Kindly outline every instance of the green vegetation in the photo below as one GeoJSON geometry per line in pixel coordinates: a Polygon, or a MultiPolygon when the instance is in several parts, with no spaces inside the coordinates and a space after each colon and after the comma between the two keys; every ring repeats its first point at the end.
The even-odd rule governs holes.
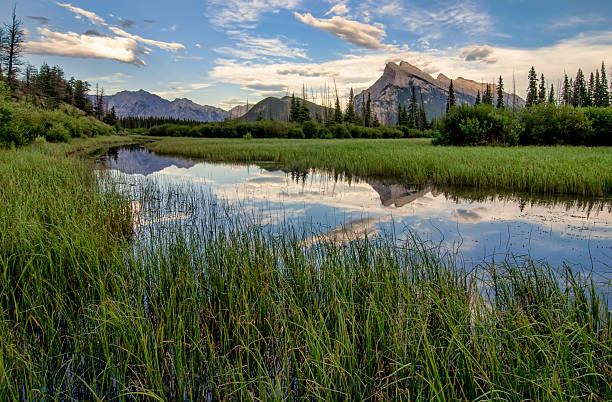
{"type": "Polygon", "coordinates": [[[165,139],[146,146],[158,153],[174,154],[220,161],[232,161],[243,162],[266,161],[276,162],[289,169],[301,170],[313,167],[332,170],[339,173],[364,177],[391,178],[417,184],[428,184],[506,189],[531,193],[547,193],[574,194],[588,196],[605,196],[612,193],[612,148],[557,147],[474,148],[458,147],[433,147],[428,140],[360,140],[326,141],[257,140],[253,141],[218,139],[178,139],[165,139]]]}
{"type": "Polygon", "coordinates": [[[440,145],[565,145],[606,146],[612,145],[612,108],[575,108],[571,106],[558,106],[548,103],[541,103],[516,111],[505,109],[494,109],[491,105],[459,106],[454,108],[440,120],[436,137],[434,143],[440,145]]]}
{"type": "Polygon", "coordinates": [[[371,127],[346,123],[331,123],[326,125],[307,120],[300,124],[266,120],[250,123],[239,120],[232,121],[191,124],[165,124],[153,126],[147,131],[133,131],[138,133],[158,137],[184,137],[207,138],[241,138],[250,133],[253,138],[285,138],[300,139],[309,138],[330,139],[371,138],[375,139],[386,138],[408,138],[433,137],[433,130],[422,131],[404,126],[392,127],[385,126],[371,127]]]}
{"type": "Polygon", "coordinates": [[[133,197],[139,214],[131,217],[128,199],[118,194],[107,176],[93,174],[91,162],[61,156],[75,149],[95,144],[93,139],[70,144],[36,144],[22,149],[0,151],[0,270],[0,399],[207,399],[427,399],[460,399],[561,400],[588,396],[595,401],[612,399],[612,326],[606,301],[588,280],[574,275],[569,268],[560,272],[529,262],[510,261],[466,273],[453,259],[415,238],[398,247],[393,239],[363,240],[341,245],[321,243],[306,248],[302,237],[288,226],[280,235],[267,232],[256,220],[213,199],[201,204],[196,193],[140,182],[133,197]],[[160,221],[162,210],[191,213],[198,218],[140,227],[128,245],[132,219],[160,221]]]}

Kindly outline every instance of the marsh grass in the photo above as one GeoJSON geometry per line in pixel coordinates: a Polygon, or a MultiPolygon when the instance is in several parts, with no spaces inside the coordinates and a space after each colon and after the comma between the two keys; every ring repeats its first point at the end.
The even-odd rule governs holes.
{"type": "Polygon", "coordinates": [[[275,232],[248,213],[191,190],[179,190],[149,182],[124,186],[105,174],[95,175],[87,162],[47,155],[36,149],[1,152],[0,267],[0,399],[35,399],[280,400],[291,399],[330,400],[363,399],[454,400],[458,399],[553,400],[578,399],[609,400],[612,396],[612,329],[608,302],[587,277],[518,258],[465,271],[453,256],[415,237],[398,246],[393,238],[371,238],[338,245],[323,242],[305,248],[303,233],[286,221],[275,232]],[[146,223],[131,230],[130,201],[138,203],[146,223]],[[189,215],[186,219],[162,219],[170,213],[189,215]]]}
{"type": "Polygon", "coordinates": [[[563,146],[547,147],[434,147],[428,139],[394,140],[281,140],[271,139],[247,141],[231,139],[195,139],[173,138],[163,140],[147,145],[148,149],[160,153],[207,159],[214,161],[249,162],[269,161],[278,163],[289,170],[302,170],[317,168],[332,170],[340,174],[377,178],[391,178],[408,183],[421,185],[430,184],[445,186],[468,186],[478,188],[506,189],[529,193],[570,194],[585,196],[609,196],[612,192],[612,149],[605,147],[594,148],[563,146]]]}

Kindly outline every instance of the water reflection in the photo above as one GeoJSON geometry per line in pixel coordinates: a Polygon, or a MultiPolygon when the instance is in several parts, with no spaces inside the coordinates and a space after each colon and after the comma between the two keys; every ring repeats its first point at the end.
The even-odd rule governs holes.
{"type": "MultiPolygon", "coordinates": [[[[266,166],[217,164],[156,155],[140,148],[121,148],[100,159],[100,163],[110,169],[126,173],[129,177],[148,176],[164,183],[202,186],[216,197],[240,206],[241,210],[266,211],[265,223],[274,226],[289,221],[293,224],[313,228],[306,243],[312,243],[322,239],[338,242],[392,232],[400,241],[415,233],[425,239],[459,249],[466,262],[476,264],[486,260],[501,260],[508,254],[526,256],[560,266],[565,263],[587,270],[593,270],[608,278],[612,278],[612,216],[610,199],[582,199],[494,193],[475,189],[420,187],[379,180],[360,179],[321,171],[287,172],[273,166],[266,166]]],[[[167,219],[186,219],[185,214],[173,215],[169,211],[167,219]]]]}

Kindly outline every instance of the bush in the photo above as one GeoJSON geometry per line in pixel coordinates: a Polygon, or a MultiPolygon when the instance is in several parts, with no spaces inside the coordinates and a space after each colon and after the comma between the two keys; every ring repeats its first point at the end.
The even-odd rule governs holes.
{"type": "Polygon", "coordinates": [[[439,126],[439,132],[434,140],[434,144],[445,145],[491,145],[496,144],[517,145],[523,127],[512,111],[496,109],[489,105],[481,105],[479,106],[458,106],[451,109],[448,114],[441,119],[439,126]]]}
{"type": "Polygon", "coordinates": [[[47,132],[46,139],[51,142],[67,142],[70,138],[70,133],[68,129],[62,124],[56,124],[51,127],[47,132]]]}
{"type": "Polygon", "coordinates": [[[294,139],[304,139],[305,137],[305,135],[301,127],[297,126],[299,127],[292,127],[290,131],[289,132],[289,138],[294,139]]]}
{"type": "Polygon", "coordinates": [[[521,121],[524,127],[524,130],[520,138],[521,145],[553,145],[557,144],[574,145],[588,145],[592,134],[591,123],[581,110],[570,106],[558,106],[546,104],[542,104],[523,109],[521,113],[521,121]]]}
{"type": "Polygon", "coordinates": [[[318,124],[312,121],[305,121],[302,126],[302,130],[305,137],[306,138],[312,138],[316,137],[319,130],[318,124]]]}
{"type": "Polygon", "coordinates": [[[588,145],[605,146],[612,146],[612,108],[599,108],[592,107],[588,108],[584,108],[583,111],[586,117],[590,120],[592,129],[592,135],[589,140],[590,144],[588,145]]]}

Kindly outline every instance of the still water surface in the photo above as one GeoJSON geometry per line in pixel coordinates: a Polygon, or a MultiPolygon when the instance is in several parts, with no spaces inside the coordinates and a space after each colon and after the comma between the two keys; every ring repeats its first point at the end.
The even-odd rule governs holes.
{"type": "MultiPolygon", "coordinates": [[[[279,227],[288,222],[297,227],[306,227],[320,236],[311,238],[313,242],[322,237],[332,241],[345,241],[357,237],[391,234],[400,241],[413,234],[458,253],[468,266],[492,260],[499,261],[512,256],[544,260],[557,268],[566,264],[593,274],[605,283],[612,281],[612,199],[591,199],[581,200],[486,193],[465,189],[439,189],[432,187],[417,187],[398,182],[339,177],[324,171],[287,172],[271,165],[244,165],[203,162],[182,158],[159,156],[140,147],[125,147],[112,150],[99,159],[104,167],[125,177],[135,179],[145,177],[176,186],[200,187],[207,193],[241,210],[264,211],[266,225],[279,227]]],[[[184,215],[176,216],[169,213],[167,219],[187,219],[184,215]]]]}

